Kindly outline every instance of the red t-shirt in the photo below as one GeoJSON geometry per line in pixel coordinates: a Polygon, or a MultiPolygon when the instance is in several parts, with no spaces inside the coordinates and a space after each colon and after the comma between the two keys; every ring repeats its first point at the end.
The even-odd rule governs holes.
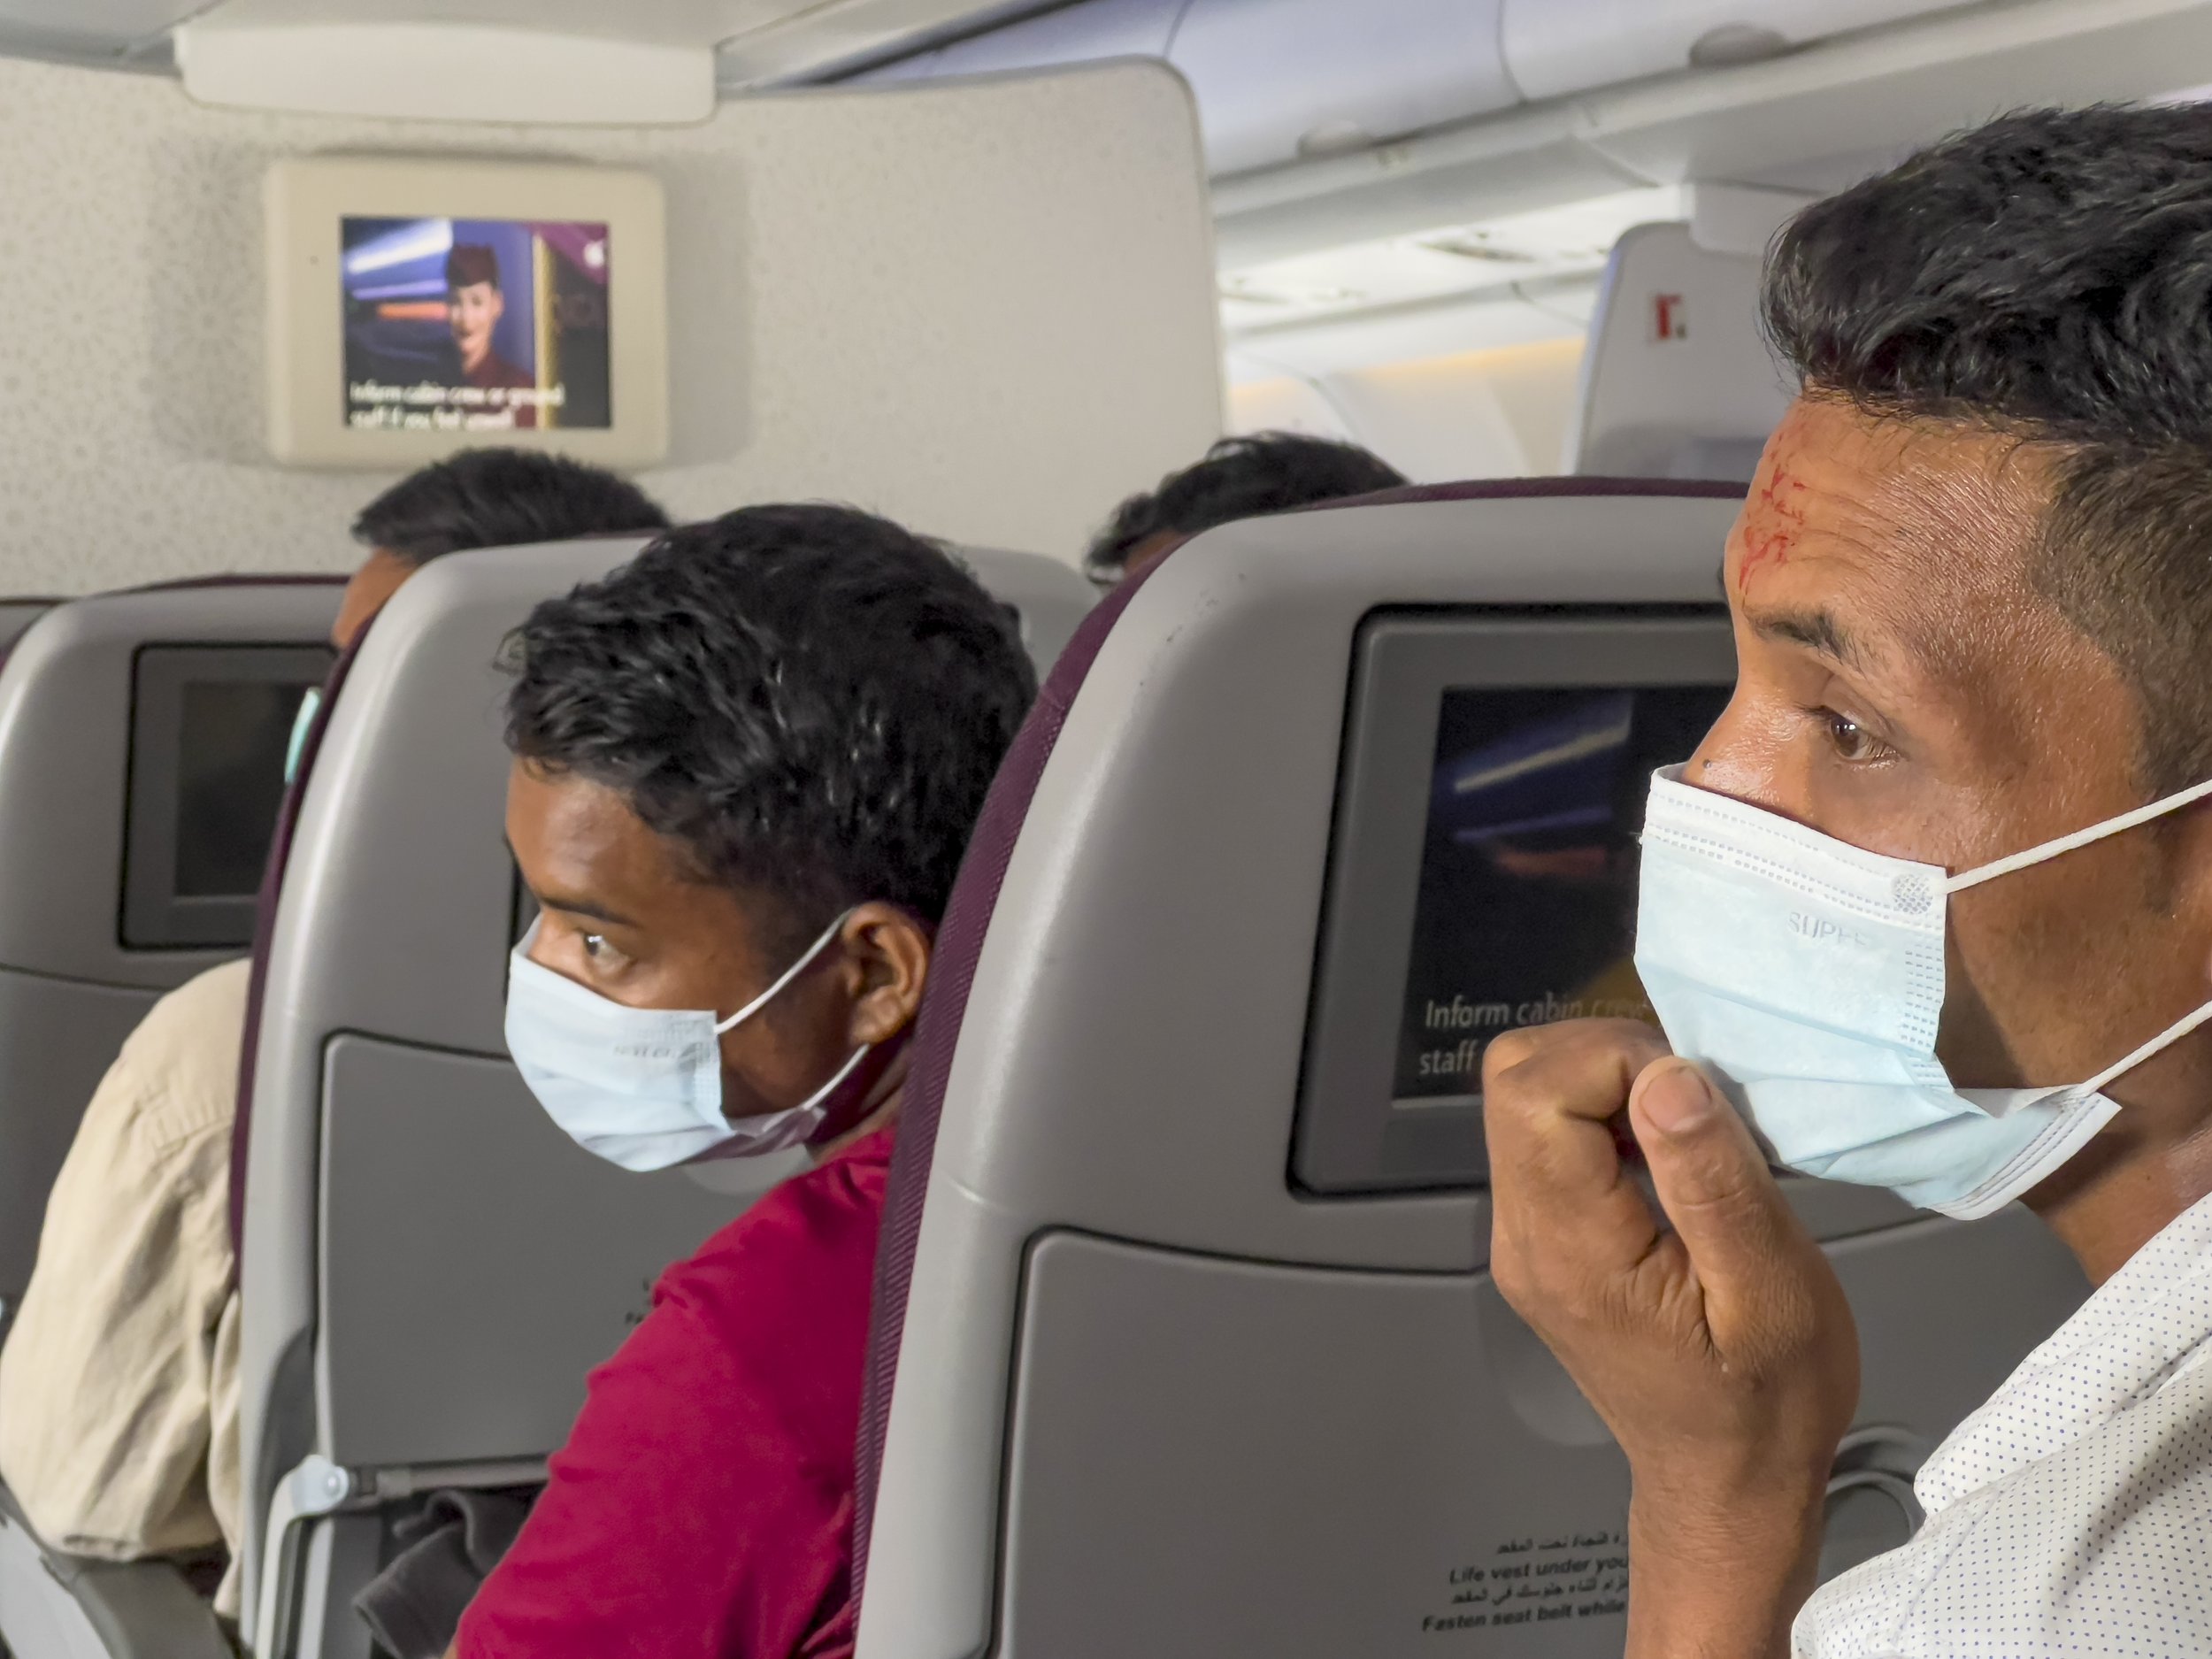
{"type": "Polygon", "coordinates": [[[588,1399],[519,1538],[467,1609],[456,1640],[459,1659],[603,1659],[632,1655],[663,1659],[830,1659],[852,1654],[854,1632],[847,1613],[856,1435],[876,1248],[894,1133],[887,1127],[772,1190],[657,1283],[649,1316],[588,1382],[588,1399]]]}

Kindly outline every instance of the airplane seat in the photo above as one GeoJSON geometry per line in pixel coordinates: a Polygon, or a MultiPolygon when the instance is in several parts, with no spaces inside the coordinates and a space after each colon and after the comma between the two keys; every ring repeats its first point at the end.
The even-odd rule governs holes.
{"type": "MultiPolygon", "coordinates": [[[[432,564],[398,592],[365,638],[319,741],[264,937],[253,1062],[238,1127],[246,1158],[241,1258],[245,1642],[258,1655],[367,1655],[369,1637],[350,1603],[390,1554],[395,1505],[432,1489],[536,1485],[581,1405],[585,1376],[647,1312],[651,1282],[797,1162],[749,1159],[639,1176],[581,1151],[549,1120],[509,1062],[503,1034],[506,963],[529,913],[503,832],[506,777],[500,642],[538,601],[604,574],[642,543],[628,539],[457,554],[432,564]]],[[[1072,568],[1026,555],[974,552],[964,555],[987,587],[1020,609],[1032,651],[1057,649],[1094,595],[1072,568]]]]}
{"type": "Polygon", "coordinates": [[[0,1652],[22,1659],[234,1659],[234,1650],[204,1598],[174,1567],[161,1562],[111,1563],[44,1551],[12,1497],[0,1486],[0,1652]]]}
{"type": "Polygon", "coordinates": [[[28,598],[0,598],[0,666],[4,666],[9,651],[14,641],[31,623],[58,602],[51,599],[28,598]]]}
{"type": "Polygon", "coordinates": [[[256,885],[282,783],[283,755],[300,694],[323,679],[342,580],[278,577],[201,580],[85,598],[48,608],[16,641],[0,673],[0,1331],[28,1279],[47,1195],[85,1104],[126,1037],[161,994],[249,947],[256,885]]]}
{"type": "MultiPolygon", "coordinates": [[[[243,950],[298,696],[323,679],[343,579],[277,576],[198,579],[70,601],[0,605],[0,633],[19,616],[23,632],[0,645],[0,1333],[30,1277],[48,1194],[89,1098],[126,1038],[161,994],[243,950]]],[[[204,1602],[170,1564],[96,1563],[47,1548],[0,1487],[0,1643],[21,1659],[83,1655],[220,1655],[227,1648],[204,1602]],[[131,1631],[156,1632],[133,1647],[131,1631]]]]}
{"type": "Polygon", "coordinates": [[[377,621],[372,614],[332,663],[317,704],[303,730],[296,734],[298,751],[282,795],[256,895],[248,989],[232,1135],[227,1218],[234,1263],[242,1260],[247,1148],[271,937],[276,909],[308,785],[331,720],[362,647],[377,621]]]}
{"type": "Polygon", "coordinates": [[[1790,388],[1759,331],[1759,259],[1699,247],[1686,224],[1668,222],[1635,227],[1623,234],[1609,257],[1592,322],[1567,442],[1566,469],[1575,474],[1750,480],[1764,444],[1790,402],[1790,388]]]}
{"type": "MultiPolygon", "coordinates": [[[[997,778],[941,931],[887,1200],[858,1456],[856,1580],[861,1659],[1393,1655],[1618,1655],[1625,1629],[1627,1468],[1594,1411],[1490,1282],[1478,1076],[1483,1044],[1511,1025],[1640,1005],[1632,970],[1633,839],[1648,771],[1687,753],[1726,698],[1734,657],[1714,572],[1740,486],[1580,478],[1417,489],[1210,531],[1108,598],[1076,634],[997,778]]],[[[1836,1261],[1856,1308],[1864,1360],[1863,1404],[1832,1485],[1828,1573],[1910,1535],[1912,1470],[2086,1294],[2073,1261],[2021,1210],[1970,1226],[1916,1214],[1883,1192],[1790,1179],[1792,1201],[1836,1261]]]]}

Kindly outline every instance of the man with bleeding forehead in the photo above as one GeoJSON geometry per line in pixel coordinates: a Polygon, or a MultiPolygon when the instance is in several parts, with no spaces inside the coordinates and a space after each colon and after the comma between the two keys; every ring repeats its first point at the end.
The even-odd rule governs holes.
{"type": "Polygon", "coordinates": [[[1777,240],[1764,280],[1765,325],[1802,389],[1767,449],[1724,558],[1740,667],[1733,701],[1687,764],[1655,779],[1645,832],[1636,961],[1666,1034],[1631,1022],[1576,1022],[1511,1033],[1491,1045],[1486,1071],[1496,1279],[1612,1426],[1633,1469],[1629,1652],[1640,1658],[2212,1653],[2212,110],[2104,108],[2008,116],[1808,210],[1777,240]],[[1928,1520],[1913,1542],[1813,1592],[1824,1483],[1858,1400],[1856,1335],[1837,1276],[1780,1195],[1768,1164],[1891,1188],[1921,1207],[1970,1219],[2023,1199],[2077,1255],[2097,1292],[1925,1464],[1916,1485],[1928,1520]],[[1623,1117],[1650,1171],[1655,1210],[1615,1147],[1623,1117]]]}

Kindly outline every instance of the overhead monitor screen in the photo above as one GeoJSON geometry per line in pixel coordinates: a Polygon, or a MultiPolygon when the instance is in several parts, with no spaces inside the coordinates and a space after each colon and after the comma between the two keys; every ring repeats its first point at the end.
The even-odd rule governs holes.
{"type": "Polygon", "coordinates": [[[1727,620],[1717,607],[1593,608],[1540,616],[1502,610],[1371,613],[1357,637],[1298,1102],[1292,1176],[1308,1192],[1336,1194],[1476,1187],[1487,1178],[1480,1094],[1485,1054],[1504,1033],[1579,1017],[1652,1018],[1632,964],[1639,833],[1652,772],[1687,758],[1727,703],[1735,665],[1727,620]]]}
{"type": "Polygon", "coordinates": [[[605,430],[612,425],[611,300],[614,243],[609,223],[572,220],[348,216],[340,220],[346,425],[356,429],[488,434],[522,430],[605,430]]]}
{"type": "Polygon", "coordinates": [[[1725,687],[1678,687],[1660,688],[1448,689],[1442,695],[1394,1082],[1393,1102],[1402,1108],[1478,1099],[1482,1057],[1491,1041],[1510,1030],[1578,1017],[1654,1018],[1631,962],[1636,908],[1636,839],[1652,771],[1687,757],[1727,701],[1725,687]]]}
{"type": "Polygon", "coordinates": [[[326,647],[304,642],[292,646],[150,646],[138,652],[134,680],[122,932],[125,945],[141,948],[242,946],[251,941],[256,900],[285,791],[288,754],[304,693],[323,681],[333,657],[326,647]]]}

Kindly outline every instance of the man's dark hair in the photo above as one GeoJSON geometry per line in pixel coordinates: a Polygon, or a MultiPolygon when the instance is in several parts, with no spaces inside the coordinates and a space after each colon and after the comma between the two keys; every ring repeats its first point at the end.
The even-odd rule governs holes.
{"type": "Polygon", "coordinates": [[[1156,488],[1124,501],[1088,550],[1085,568],[1096,580],[1118,580],[1137,546],[1163,534],[1191,534],[1236,520],[1402,486],[1408,480],[1379,458],[1359,446],[1286,432],[1271,432],[1217,441],[1197,464],[1164,478],[1156,488]]]}
{"type": "Polygon", "coordinates": [[[557,455],[503,448],[472,449],[422,468],[385,491],[362,511],[351,527],[354,539],[418,566],[446,554],[482,548],[524,545],[588,536],[665,530],[670,523],[664,511],[634,484],[609,472],[557,455]]]}
{"type": "Polygon", "coordinates": [[[703,880],[772,895],[784,905],[786,945],[800,942],[853,902],[894,902],[933,922],[941,918],[988,786],[1036,691],[1017,618],[941,549],[880,518],[839,505],[755,506],[669,534],[609,577],[541,604],[509,641],[509,745],[518,756],[550,772],[580,776],[619,791],[646,825],[680,845],[703,880]]]}
{"type": "Polygon", "coordinates": [[[2048,457],[2049,500],[2028,556],[2036,586],[2113,661],[2142,701],[2145,786],[2164,793],[2212,772],[2212,109],[2186,106],[2022,111],[1941,142],[1894,169],[1805,209],[1778,237],[1766,266],[1763,312],[1768,334],[1814,397],[1838,397],[1874,416],[1963,424],[2012,436],[2048,457]]]}

